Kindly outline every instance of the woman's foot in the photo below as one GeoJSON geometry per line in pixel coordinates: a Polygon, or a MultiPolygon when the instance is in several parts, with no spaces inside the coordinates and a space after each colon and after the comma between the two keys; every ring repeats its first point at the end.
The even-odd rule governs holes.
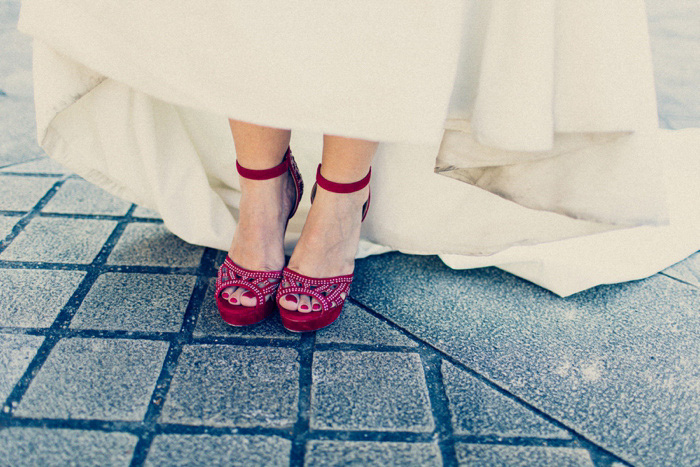
{"type": "MultiPolygon", "coordinates": [[[[288,217],[293,207],[295,196],[295,188],[291,175],[285,175],[266,180],[252,180],[241,177],[240,184],[242,193],[239,208],[239,220],[229,252],[230,258],[241,267],[252,270],[271,271],[280,271],[285,265],[284,246],[284,233],[288,217]]],[[[228,287],[221,292],[221,297],[233,305],[252,307],[258,305],[254,293],[242,287],[228,287]]],[[[266,295],[265,300],[273,299],[272,295],[266,295]]],[[[265,281],[277,282],[276,278],[265,281]]],[[[268,282],[263,282],[258,285],[262,287],[268,282]]]]}
{"type": "MultiPolygon", "coordinates": [[[[315,197],[300,238],[291,257],[288,268],[305,276],[323,278],[351,274],[354,269],[354,260],[359,242],[363,207],[369,196],[369,186],[353,193],[333,193],[325,190],[318,186],[315,197]]],[[[306,295],[288,294],[279,299],[279,305],[288,310],[306,313],[321,310],[321,304],[314,298],[306,295]]]]}

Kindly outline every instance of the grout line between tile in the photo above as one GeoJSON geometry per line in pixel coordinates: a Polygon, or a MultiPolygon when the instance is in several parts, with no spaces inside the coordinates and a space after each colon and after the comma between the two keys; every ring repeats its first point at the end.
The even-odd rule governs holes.
{"type": "Polygon", "coordinates": [[[435,425],[435,437],[442,456],[444,467],[456,467],[458,464],[454,444],[454,439],[451,413],[449,409],[449,401],[444,387],[441,370],[441,365],[442,361],[440,357],[425,347],[421,347],[419,354],[421,358],[425,380],[428,391],[432,414],[435,425]]]}
{"type": "Polygon", "coordinates": [[[42,212],[44,211],[38,213],[38,216],[42,218],[76,219],[95,220],[104,220],[119,221],[124,219],[124,215],[110,214],[98,214],[76,213],[42,212]]]}
{"type": "Polygon", "coordinates": [[[699,289],[698,285],[695,284],[676,277],[662,271],[657,274],[667,277],[665,278],[667,278],[683,284],[686,285],[699,289]]]}
{"type": "Polygon", "coordinates": [[[345,343],[339,342],[324,342],[315,346],[315,350],[320,351],[363,351],[391,353],[418,353],[418,347],[398,346],[388,345],[384,346],[377,344],[345,343]]]}
{"type": "MultiPolygon", "coordinates": [[[[170,342],[180,339],[178,332],[164,332],[117,330],[84,329],[68,328],[54,329],[48,328],[0,327],[0,333],[19,334],[24,334],[40,336],[56,335],[61,338],[90,338],[113,339],[164,341],[170,342]]],[[[207,336],[203,337],[194,337],[186,342],[190,344],[197,345],[231,345],[268,347],[272,348],[283,347],[297,348],[299,340],[293,339],[270,337],[240,336],[207,336]]]]}
{"type": "Polygon", "coordinates": [[[133,453],[130,466],[141,466],[145,461],[149,450],[156,433],[156,424],[162,410],[172,377],[183,348],[183,342],[170,342],[168,350],[163,362],[159,376],[157,380],[149,402],[146,414],[141,424],[142,429],[133,453]]]}
{"type": "Polygon", "coordinates": [[[0,269],[21,269],[44,270],[56,270],[79,271],[86,271],[90,268],[90,264],[60,263],[30,262],[14,261],[6,261],[0,260],[0,269]]]}
{"type": "MultiPolygon", "coordinates": [[[[16,162],[13,162],[6,165],[0,166],[0,170],[19,165],[31,162],[39,161],[40,160],[45,158],[43,157],[37,157],[33,159],[24,160],[16,162]]],[[[3,92],[0,89],[0,97],[6,97],[7,95],[3,92]]],[[[6,174],[3,171],[2,174],[6,174]]]]}
{"type": "MultiPolygon", "coordinates": [[[[130,266],[106,264],[101,267],[100,273],[113,272],[153,274],[184,275],[198,275],[198,268],[188,267],[147,266],[130,266]]],[[[85,271],[92,268],[92,264],[60,263],[36,262],[14,261],[4,261],[0,260],[0,269],[35,269],[56,270],[85,271]]]]}
{"type": "MultiPolygon", "coordinates": [[[[141,421],[102,420],[98,419],[54,419],[23,417],[14,417],[4,421],[0,429],[8,427],[32,427],[50,429],[88,430],[93,431],[130,433],[141,437],[148,430],[141,421]]],[[[306,433],[303,437],[304,441],[359,441],[382,442],[429,443],[435,443],[434,432],[374,431],[364,430],[354,431],[332,430],[314,430],[306,433]]],[[[173,423],[156,423],[152,429],[154,435],[166,434],[217,435],[228,434],[250,436],[274,436],[293,440],[294,434],[288,428],[223,426],[192,425],[173,423]]],[[[506,438],[490,435],[483,436],[465,435],[454,435],[454,441],[465,443],[490,444],[527,447],[532,446],[578,448],[583,448],[576,440],[570,440],[528,437],[514,437],[506,438]]]]}
{"type": "Polygon", "coordinates": [[[315,345],[316,332],[311,333],[303,333],[298,343],[299,361],[299,382],[298,405],[297,421],[293,428],[291,452],[290,453],[290,467],[302,467],[304,464],[304,459],[306,451],[306,443],[310,427],[312,381],[313,354],[315,345]]]}
{"type": "Polygon", "coordinates": [[[31,172],[16,172],[8,171],[6,172],[0,172],[0,176],[17,177],[23,177],[46,178],[60,178],[65,176],[65,174],[59,173],[53,173],[31,172]]]}

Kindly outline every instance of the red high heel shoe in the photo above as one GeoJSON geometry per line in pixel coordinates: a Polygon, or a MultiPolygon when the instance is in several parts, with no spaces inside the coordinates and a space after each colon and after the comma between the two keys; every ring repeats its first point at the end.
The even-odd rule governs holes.
{"type": "MultiPolygon", "coordinates": [[[[224,262],[219,269],[216,284],[216,303],[222,319],[227,323],[234,326],[244,326],[258,323],[272,314],[275,310],[275,299],[265,300],[265,296],[274,294],[280,282],[273,282],[274,279],[281,279],[282,271],[264,271],[250,270],[240,267],[227,255],[224,262]],[[229,287],[241,287],[251,292],[256,296],[257,302],[254,307],[248,307],[241,305],[232,305],[221,296],[222,291],[229,287]]],[[[303,183],[300,173],[289,148],[288,148],[281,163],[273,168],[261,170],[246,169],[236,162],[237,171],[242,177],[255,180],[266,180],[289,174],[292,178],[295,188],[295,199],[293,207],[287,219],[287,223],[292,218],[296,211],[303,193],[303,183]]]]}
{"type": "MultiPolygon", "coordinates": [[[[326,278],[314,278],[303,275],[284,267],[280,286],[277,291],[276,299],[282,323],[287,330],[295,332],[315,331],[327,326],[334,322],[341,312],[350,288],[353,278],[353,274],[344,275],[326,278]],[[280,305],[280,299],[288,294],[297,294],[306,295],[316,298],[321,306],[321,310],[306,313],[288,310],[280,305]]],[[[313,187],[311,195],[312,203],[316,192],[317,185],[330,192],[343,194],[356,192],[366,187],[369,183],[371,175],[371,169],[363,179],[357,182],[349,183],[338,183],[327,180],[321,174],[321,164],[317,168],[316,183],[313,187]]],[[[365,219],[370,203],[370,196],[362,207],[362,222],[365,219]]]]}

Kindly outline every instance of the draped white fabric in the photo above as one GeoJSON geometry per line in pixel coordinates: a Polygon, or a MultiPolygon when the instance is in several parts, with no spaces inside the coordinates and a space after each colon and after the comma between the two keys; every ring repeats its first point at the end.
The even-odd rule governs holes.
{"type": "Polygon", "coordinates": [[[436,171],[480,187],[528,207],[553,211],[566,215],[621,226],[667,223],[667,208],[660,175],[661,166],[658,155],[650,151],[657,136],[657,114],[649,43],[644,5],[641,0],[604,1],[542,0],[523,2],[494,0],[471,3],[463,33],[459,72],[452,98],[436,171]]]}
{"type": "MultiPolygon", "coordinates": [[[[359,256],[395,249],[410,253],[439,254],[450,267],[463,268],[497,265],[564,296],[598,284],[644,278],[700,249],[699,130],[658,131],[644,4],[640,0],[602,1],[544,0],[517,2],[503,0],[350,2],[346,5],[271,0],[195,2],[76,0],[24,0],[18,27],[34,37],[35,94],[40,143],[52,157],[110,192],[159,211],[170,231],[190,242],[226,250],[234,231],[239,194],[234,151],[226,116],[293,130],[292,149],[308,182],[319,160],[322,132],[382,141],[373,167],[373,205],[365,224],[359,256]]],[[[307,197],[288,228],[288,249],[293,247],[309,208],[307,197]]]]}

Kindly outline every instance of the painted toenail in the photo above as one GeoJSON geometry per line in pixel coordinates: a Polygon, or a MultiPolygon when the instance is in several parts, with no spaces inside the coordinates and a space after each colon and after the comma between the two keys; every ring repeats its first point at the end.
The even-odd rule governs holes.
{"type": "Polygon", "coordinates": [[[321,309],[321,306],[318,304],[314,304],[312,307],[313,310],[317,310],[316,311],[321,309]]]}
{"type": "Polygon", "coordinates": [[[249,291],[242,293],[242,297],[249,298],[255,298],[255,294],[249,291]]]}
{"type": "Polygon", "coordinates": [[[228,293],[224,292],[223,294],[222,292],[222,296],[224,299],[228,299],[230,295],[228,293]]]}
{"type": "Polygon", "coordinates": [[[285,301],[286,300],[293,303],[297,303],[297,301],[298,301],[296,297],[292,295],[286,295],[285,297],[285,301]]]}
{"type": "Polygon", "coordinates": [[[307,310],[309,307],[306,305],[302,305],[298,308],[300,308],[300,310],[307,310]]]}
{"type": "Polygon", "coordinates": [[[236,303],[238,302],[237,298],[233,298],[232,297],[231,302],[235,304],[236,303]]]}

